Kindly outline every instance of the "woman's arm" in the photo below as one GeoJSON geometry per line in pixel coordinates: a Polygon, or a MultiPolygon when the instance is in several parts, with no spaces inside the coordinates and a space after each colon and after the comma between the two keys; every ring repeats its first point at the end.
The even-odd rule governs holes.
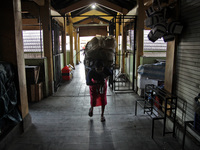
{"type": "Polygon", "coordinates": [[[94,85],[94,83],[92,81],[92,70],[89,70],[86,77],[86,84],[89,85],[94,85]]]}
{"type": "Polygon", "coordinates": [[[98,81],[99,78],[98,75],[94,70],[90,70],[87,75],[86,80],[86,84],[89,85],[96,85],[101,83],[99,79],[98,81]]]}

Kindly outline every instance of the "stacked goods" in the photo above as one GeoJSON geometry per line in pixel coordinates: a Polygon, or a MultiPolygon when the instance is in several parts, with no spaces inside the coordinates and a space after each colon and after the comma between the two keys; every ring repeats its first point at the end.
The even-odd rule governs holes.
{"type": "Polygon", "coordinates": [[[96,36],[90,41],[86,44],[86,47],[84,51],[85,55],[85,58],[84,63],[87,69],[88,68],[92,68],[96,60],[100,60],[105,64],[103,65],[110,68],[113,64],[114,55],[116,46],[117,45],[116,42],[115,38],[112,36],[106,36],[108,37],[102,36],[96,36]]]}
{"type": "Polygon", "coordinates": [[[174,3],[169,4],[169,1],[167,0],[154,0],[152,6],[145,11],[146,13],[147,18],[145,20],[145,24],[146,26],[151,28],[151,30],[148,35],[148,39],[153,42],[162,37],[164,38],[162,39],[166,42],[174,40],[175,35],[180,34],[181,34],[183,27],[183,26],[180,22],[175,20],[172,11],[176,9],[175,8],[174,3]]]}
{"type": "Polygon", "coordinates": [[[161,80],[163,81],[165,77],[165,62],[158,62],[160,63],[148,64],[140,65],[138,68],[138,73],[142,76],[140,77],[144,77],[150,79],[156,79],[161,80]]]}

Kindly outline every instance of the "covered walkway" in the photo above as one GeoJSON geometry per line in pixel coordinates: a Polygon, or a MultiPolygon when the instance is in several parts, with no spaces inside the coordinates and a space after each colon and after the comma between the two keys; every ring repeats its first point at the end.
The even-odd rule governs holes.
{"type": "Polygon", "coordinates": [[[181,146],[177,141],[177,139],[173,138],[171,134],[162,136],[162,127],[161,122],[156,122],[154,140],[151,137],[151,119],[146,115],[144,115],[142,109],[138,110],[138,116],[135,116],[134,111],[135,101],[140,98],[137,94],[131,93],[117,94],[108,89],[108,103],[105,110],[105,114],[106,122],[102,123],[100,120],[100,115],[101,111],[100,107],[94,108],[94,115],[91,119],[88,115],[90,104],[89,87],[85,84],[84,65],[82,64],[78,64],[74,73],[74,78],[69,82],[64,82],[53,96],[47,98],[37,103],[29,104],[30,113],[32,118],[32,126],[23,134],[19,137],[10,145],[9,150],[20,150],[24,149],[33,150],[162,150],[180,150],[181,146]]]}

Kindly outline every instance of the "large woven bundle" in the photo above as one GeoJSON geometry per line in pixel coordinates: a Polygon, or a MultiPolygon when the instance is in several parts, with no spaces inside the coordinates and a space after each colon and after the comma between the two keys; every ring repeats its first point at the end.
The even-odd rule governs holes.
{"type": "Polygon", "coordinates": [[[84,63],[85,61],[85,66],[90,68],[93,67],[95,61],[97,60],[101,60],[104,64],[107,67],[111,67],[111,66],[113,63],[114,56],[116,45],[117,45],[116,42],[115,38],[112,36],[106,36],[108,37],[102,36],[96,36],[90,41],[86,44],[86,47],[84,51],[85,53],[85,58],[84,63]]]}

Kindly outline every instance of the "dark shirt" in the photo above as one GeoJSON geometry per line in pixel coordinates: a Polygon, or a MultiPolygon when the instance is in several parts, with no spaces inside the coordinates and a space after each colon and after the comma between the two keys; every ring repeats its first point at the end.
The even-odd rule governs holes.
{"type": "Polygon", "coordinates": [[[112,75],[111,69],[110,71],[108,68],[104,67],[103,71],[100,73],[96,72],[95,68],[92,69],[88,72],[86,80],[86,84],[89,85],[102,84],[104,83],[104,79],[109,76],[112,75]],[[97,83],[93,83],[92,80],[92,79],[96,81],[97,81],[97,83]]]}

